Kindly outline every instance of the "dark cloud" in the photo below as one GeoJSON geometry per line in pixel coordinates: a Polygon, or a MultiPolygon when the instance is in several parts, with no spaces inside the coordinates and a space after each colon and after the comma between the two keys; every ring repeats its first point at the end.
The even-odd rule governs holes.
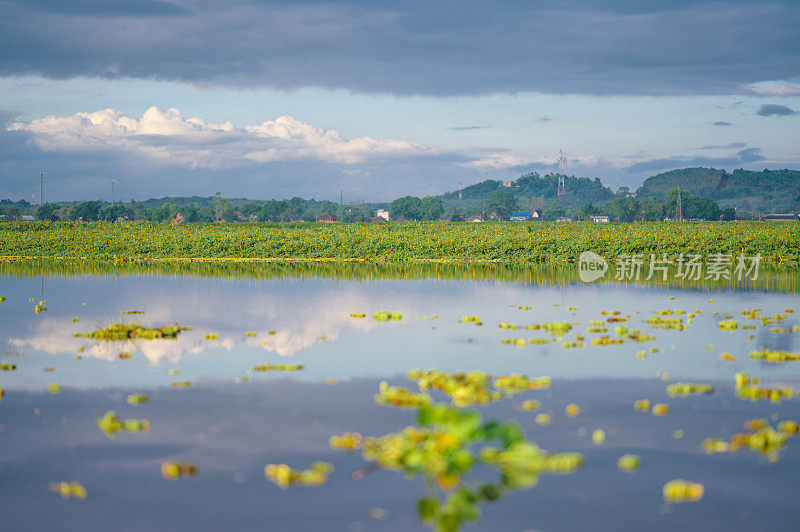
{"type": "Polygon", "coordinates": [[[751,0],[681,0],[676,2],[589,0],[526,2],[515,0],[492,2],[349,0],[327,2],[251,0],[230,5],[202,0],[161,1],[37,0],[33,2],[4,2],[0,26],[0,76],[38,74],[53,78],[91,77],[172,80],[199,84],[286,89],[311,86],[371,93],[453,95],[527,91],[596,94],[690,94],[739,93],[747,83],[796,77],[800,34],[800,11],[795,0],[777,0],[767,3],[751,0]]]}
{"type": "Polygon", "coordinates": [[[714,126],[732,126],[733,124],[729,122],[725,121],[716,121],[711,124],[714,126]]]}
{"type": "Polygon", "coordinates": [[[473,125],[469,126],[457,126],[446,128],[449,130],[461,131],[464,130],[473,130],[490,128],[492,126],[484,125],[473,125]]]}
{"type": "Polygon", "coordinates": [[[536,117],[532,119],[532,121],[543,122],[549,122],[553,120],[548,116],[542,116],[540,117],[536,117]]]}
{"type": "Polygon", "coordinates": [[[705,145],[697,149],[702,150],[725,149],[734,149],[745,148],[747,145],[747,143],[741,142],[733,142],[726,145],[705,145]]]}
{"type": "Polygon", "coordinates": [[[798,112],[784,105],[770,104],[764,104],[759,107],[757,114],[762,117],[777,116],[789,116],[797,114],[798,112]]]}
{"type": "Polygon", "coordinates": [[[727,157],[698,157],[676,156],[645,161],[634,164],[626,168],[626,172],[633,173],[639,173],[650,172],[689,167],[723,167],[727,168],[749,163],[756,162],[764,160],[760,148],[747,148],[737,152],[735,156],[727,157]]]}
{"type": "Polygon", "coordinates": [[[65,2],[58,0],[27,0],[23,2],[11,0],[17,9],[27,9],[74,16],[109,17],[123,17],[140,18],[184,16],[191,12],[184,7],[175,3],[156,0],[72,0],[65,2]]]}

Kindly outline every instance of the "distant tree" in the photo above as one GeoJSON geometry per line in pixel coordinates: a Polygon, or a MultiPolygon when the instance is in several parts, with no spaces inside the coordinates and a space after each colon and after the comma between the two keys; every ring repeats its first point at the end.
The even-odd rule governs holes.
{"type": "Polygon", "coordinates": [[[444,213],[444,207],[441,197],[429,196],[422,199],[421,204],[421,218],[424,220],[438,220],[444,213]]]}
{"type": "Polygon", "coordinates": [[[391,203],[390,210],[392,219],[396,220],[402,216],[407,219],[418,220],[422,218],[422,201],[420,198],[412,196],[406,196],[395,200],[391,203]]]}
{"type": "Polygon", "coordinates": [[[55,204],[47,203],[39,206],[36,211],[36,216],[35,214],[37,220],[42,220],[57,221],[59,218],[55,212],[58,208],[55,204]]]}
{"type": "Polygon", "coordinates": [[[13,204],[5,207],[4,212],[7,216],[13,219],[19,219],[22,213],[20,208],[17,204],[13,204]]]}
{"type": "Polygon", "coordinates": [[[566,211],[563,206],[555,205],[551,205],[545,209],[543,215],[545,220],[554,220],[558,218],[566,215],[566,211]]]}
{"type": "Polygon", "coordinates": [[[502,188],[493,192],[488,198],[486,206],[486,210],[502,219],[506,219],[517,207],[517,201],[512,190],[508,188],[502,188]]]}
{"type": "Polygon", "coordinates": [[[736,218],[736,212],[734,208],[730,207],[721,211],[720,220],[725,221],[734,221],[736,218]]]}
{"type": "Polygon", "coordinates": [[[97,201],[88,201],[82,202],[73,205],[70,211],[69,218],[72,220],[95,221],[99,219],[99,215],[101,207],[101,203],[97,201]]]}

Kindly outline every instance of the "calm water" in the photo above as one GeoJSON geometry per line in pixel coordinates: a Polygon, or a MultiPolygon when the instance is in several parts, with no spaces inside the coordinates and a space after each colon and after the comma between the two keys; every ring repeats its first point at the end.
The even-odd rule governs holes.
{"type": "MultiPolygon", "coordinates": [[[[17,364],[17,370],[0,372],[0,510],[4,528],[163,529],[262,528],[280,530],[422,530],[415,503],[428,492],[424,479],[378,469],[355,481],[349,475],[367,465],[360,454],[330,449],[328,437],[347,431],[379,436],[415,423],[415,413],[374,404],[380,380],[417,389],[405,376],[410,368],[552,376],[552,388],[524,393],[479,409],[485,419],[518,420],[530,439],[549,451],[577,451],[585,456],[585,466],[570,475],[543,475],[536,486],[506,494],[494,503],[481,504],[481,518],[464,530],[524,530],[705,527],[743,529],[794,528],[800,513],[796,504],[800,440],[791,438],[774,463],[750,450],[706,456],[699,444],[707,437],[729,439],[747,419],[800,420],[800,399],[753,403],[735,397],[734,373],[741,370],[760,377],[763,385],[800,386],[800,363],[766,364],[747,357],[753,349],[800,351],[799,332],[769,332],[772,327],[788,329],[800,323],[800,298],[792,291],[747,290],[476,280],[320,277],[226,278],[158,274],[126,275],[57,274],[31,270],[0,275],[0,350],[3,362],[17,364]],[[176,323],[192,327],[176,340],[105,342],[76,338],[73,334],[132,320],[154,327],[176,323]],[[586,332],[590,320],[605,320],[604,309],[630,316],[627,326],[656,336],[653,342],[593,347],[586,332]],[[279,488],[264,478],[264,465],[279,462],[303,469],[319,459],[335,467],[326,486],[279,488]],[[568,350],[557,344],[516,346],[501,344],[501,338],[553,338],[543,331],[499,329],[500,321],[522,325],[556,321],[578,323],[566,337],[586,336],[586,346],[568,350]],[[705,496],[698,502],[665,505],[661,493],[662,484],[679,477],[705,484],[705,496]],[[110,409],[123,418],[146,418],[150,431],[105,437],[94,422],[110,409]],[[655,330],[644,321],[664,309],[702,310],[686,331],[655,330]],[[678,381],[710,383],[716,388],[712,395],[669,398],[665,385],[678,381]],[[162,461],[193,461],[200,470],[196,476],[168,482],[159,474],[162,461]],[[88,491],[87,500],[67,500],[47,490],[51,482],[79,480],[88,491]],[[553,418],[549,427],[535,424],[534,413],[513,410],[514,403],[535,398],[553,418]],[[744,319],[738,311],[757,307],[765,317],[793,309],[782,323],[768,325],[744,319]],[[660,417],[634,411],[633,402],[643,398],[670,404],[670,414],[660,417]],[[268,363],[300,363],[305,369],[291,373],[250,373],[250,367],[268,363]],[[624,452],[642,456],[640,471],[620,473],[615,462],[624,452]],[[756,330],[721,331],[716,323],[728,315],[756,330]],[[379,309],[401,312],[402,322],[377,322],[370,317],[379,309]],[[149,404],[129,406],[128,393],[149,393],[149,404]],[[599,427],[608,433],[603,445],[593,445],[590,433],[599,427]],[[563,411],[568,402],[580,405],[580,415],[570,419],[563,411]],[[464,315],[478,315],[484,326],[460,322],[464,315]],[[47,310],[36,315],[32,309],[39,300],[47,300],[47,310]],[[59,394],[47,393],[48,382],[61,384],[59,394]],[[171,383],[187,380],[192,386],[176,390],[171,383]],[[143,310],[144,314],[123,317],[122,310],[143,310]],[[366,312],[367,319],[350,318],[352,312],[366,312]],[[718,358],[724,351],[733,355],[733,362],[718,358]],[[646,359],[634,354],[647,349],[646,359]]],[[[797,274],[781,275],[785,286],[797,286],[797,274]]]]}

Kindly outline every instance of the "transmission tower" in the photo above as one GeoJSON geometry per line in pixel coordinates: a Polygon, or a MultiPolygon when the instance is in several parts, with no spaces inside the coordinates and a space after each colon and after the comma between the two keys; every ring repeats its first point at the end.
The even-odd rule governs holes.
{"type": "Polygon", "coordinates": [[[43,205],[43,185],[44,171],[40,172],[40,205],[43,205]]]}
{"type": "Polygon", "coordinates": [[[112,207],[115,206],[115,178],[111,178],[110,183],[111,181],[112,191],[112,207]]]}
{"type": "Polygon", "coordinates": [[[460,202],[463,199],[462,194],[462,182],[463,181],[459,180],[459,193],[458,198],[460,202]]]}
{"type": "Polygon", "coordinates": [[[565,155],[560,148],[558,160],[558,188],[557,195],[559,196],[565,194],[565,184],[564,167],[565,155]]]}
{"type": "Polygon", "coordinates": [[[683,220],[682,213],[682,201],[680,191],[680,189],[678,189],[677,201],[676,218],[679,222],[683,220]]]}

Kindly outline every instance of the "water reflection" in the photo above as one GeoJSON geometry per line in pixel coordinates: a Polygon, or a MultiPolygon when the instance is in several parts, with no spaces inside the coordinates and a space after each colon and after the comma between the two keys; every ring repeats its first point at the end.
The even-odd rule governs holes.
{"type": "MultiPolygon", "coordinates": [[[[359,281],[436,279],[443,280],[495,282],[509,282],[544,285],[579,284],[577,266],[534,265],[520,266],[490,263],[383,263],[347,262],[306,262],[245,260],[235,261],[204,261],[197,258],[183,261],[157,262],[128,262],[120,263],[81,261],[44,261],[28,260],[12,262],[6,261],[0,262],[0,275],[15,276],[140,276],[147,275],[204,277],[218,279],[255,279],[268,280],[316,278],[359,281]]],[[[800,268],[787,267],[782,269],[762,268],[758,279],[678,279],[674,268],[669,270],[666,283],[657,280],[657,276],[648,281],[643,278],[639,281],[615,281],[610,275],[596,282],[602,284],[649,286],[666,286],[704,290],[734,289],[739,290],[761,290],[787,292],[800,292],[800,268]]]]}

